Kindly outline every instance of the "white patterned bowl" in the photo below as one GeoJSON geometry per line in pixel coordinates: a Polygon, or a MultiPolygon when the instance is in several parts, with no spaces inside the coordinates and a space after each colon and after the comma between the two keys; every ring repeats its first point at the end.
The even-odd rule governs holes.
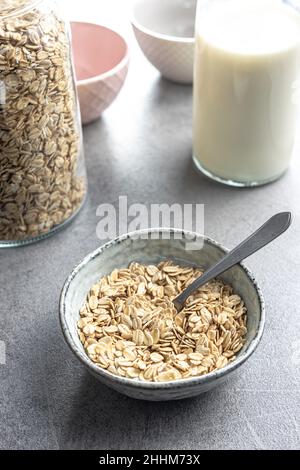
{"type": "Polygon", "coordinates": [[[233,362],[221,369],[203,376],[167,382],[155,383],[145,382],[116,376],[107,371],[96,366],[87,356],[79,339],[77,331],[77,322],[79,318],[79,310],[82,305],[91,286],[98,282],[101,277],[108,274],[116,268],[127,267],[129,263],[135,261],[147,264],[153,264],[167,258],[177,261],[183,265],[191,265],[207,268],[218,261],[227,250],[212,240],[190,232],[173,229],[151,229],[125,235],[99,248],[88,256],[72,271],[63,288],[60,301],[60,320],[64,336],[68,345],[79,360],[97,380],[119,392],[134,398],[153,401],[176,400],[196,396],[217,386],[233,376],[239,367],[243,365],[256,349],[262,336],[265,321],[264,302],[260,289],[250,271],[242,264],[236,266],[225,273],[221,278],[232,285],[237,293],[241,295],[248,310],[248,331],[245,345],[233,362]],[[187,251],[186,244],[191,242],[191,238],[202,245],[202,249],[187,251]]]}
{"type": "Polygon", "coordinates": [[[195,43],[194,34],[195,19],[197,0],[135,0],[132,15],[132,24],[136,38],[143,52],[147,58],[161,73],[165,78],[180,83],[191,84],[193,80],[194,48],[195,43]]]}
{"type": "Polygon", "coordinates": [[[129,59],[128,47],[126,41],[116,32],[108,28],[96,24],[79,22],[72,22],[71,25],[73,50],[75,71],[77,80],[77,88],[81,112],[82,122],[84,124],[90,123],[100,117],[103,112],[108,108],[115,99],[123,86],[128,71],[129,59]]]}

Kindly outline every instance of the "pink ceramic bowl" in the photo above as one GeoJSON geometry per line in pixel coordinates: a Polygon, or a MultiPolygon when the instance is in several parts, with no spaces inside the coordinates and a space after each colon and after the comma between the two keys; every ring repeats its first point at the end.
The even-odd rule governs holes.
{"type": "Polygon", "coordinates": [[[117,96],[123,85],[128,72],[129,56],[127,43],[119,34],[108,28],[95,24],[79,22],[72,22],[71,24],[74,61],[79,99],[83,124],[89,123],[100,117],[103,112],[114,100],[117,96]]]}

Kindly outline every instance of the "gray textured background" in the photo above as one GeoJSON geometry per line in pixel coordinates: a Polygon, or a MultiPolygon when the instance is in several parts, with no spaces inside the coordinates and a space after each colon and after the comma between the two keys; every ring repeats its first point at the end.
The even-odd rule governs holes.
{"type": "Polygon", "coordinates": [[[192,88],[165,82],[146,61],[133,42],[130,73],[124,89],[115,103],[100,120],[84,129],[86,160],[90,186],[89,197],[83,210],[71,226],[48,240],[26,248],[0,251],[0,340],[6,343],[6,365],[0,365],[0,448],[21,449],[135,449],[219,449],[283,449],[300,448],[299,408],[300,348],[299,284],[300,266],[300,224],[299,220],[300,168],[299,159],[295,158],[288,174],[275,184],[254,190],[236,190],[214,184],[198,174],[191,161],[192,88]],[[58,299],[63,282],[74,265],[84,256],[99,245],[95,231],[97,223],[96,207],[103,202],[116,204],[120,194],[128,195],[129,203],[205,203],[205,233],[231,247],[275,212],[281,210],[292,210],[294,215],[293,226],[287,234],[247,262],[261,284],[267,304],[267,318],[265,335],[258,350],[235,378],[218,389],[192,400],[162,404],[138,402],[117,394],[101,385],[79,364],[64,342],[58,320],[58,299]]]}

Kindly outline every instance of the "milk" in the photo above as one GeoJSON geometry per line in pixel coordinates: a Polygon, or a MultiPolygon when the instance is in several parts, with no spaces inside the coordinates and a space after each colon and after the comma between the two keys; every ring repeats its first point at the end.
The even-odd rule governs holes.
{"type": "Polygon", "coordinates": [[[300,60],[300,14],[276,0],[228,0],[221,2],[213,2],[203,13],[199,10],[196,31],[196,47],[194,93],[194,158],[198,166],[206,173],[225,182],[243,185],[260,184],[276,179],[287,169],[293,150],[297,118],[297,91],[300,60]]]}

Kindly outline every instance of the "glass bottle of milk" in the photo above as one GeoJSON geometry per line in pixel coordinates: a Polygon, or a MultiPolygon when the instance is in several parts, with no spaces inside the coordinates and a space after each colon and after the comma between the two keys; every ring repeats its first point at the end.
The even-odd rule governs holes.
{"type": "Polygon", "coordinates": [[[294,148],[298,114],[297,98],[299,85],[300,59],[300,0],[198,0],[198,8],[196,24],[196,46],[194,92],[194,160],[198,168],[209,177],[224,183],[237,186],[252,186],[261,185],[277,179],[287,170],[294,148]]]}

